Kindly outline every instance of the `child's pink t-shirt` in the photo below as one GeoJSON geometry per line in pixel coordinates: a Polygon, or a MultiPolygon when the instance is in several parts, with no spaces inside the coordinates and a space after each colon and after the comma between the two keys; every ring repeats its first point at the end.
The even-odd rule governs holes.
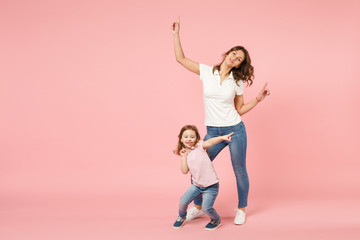
{"type": "Polygon", "coordinates": [[[189,170],[192,176],[192,180],[195,185],[201,187],[207,187],[219,182],[218,178],[211,161],[207,154],[206,150],[202,147],[202,145],[203,141],[200,140],[197,145],[192,149],[189,152],[187,156],[187,162],[189,170]]]}

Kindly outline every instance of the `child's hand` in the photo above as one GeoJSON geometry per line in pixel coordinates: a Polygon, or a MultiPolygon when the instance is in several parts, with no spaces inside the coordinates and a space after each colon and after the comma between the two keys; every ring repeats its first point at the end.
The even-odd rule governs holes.
{"type": "Polygon", "coordinates": [[[223,140],[227,141],[231,141],[231,136],[235,133],[233,132],[227,135],[223,135],[222,138],[223,140]]]}
{"type": "Polygon", "coordinates": [[[188,149],[184,148],[180,151],[181,158],[182,157],[186,157],[188,152],[188,149]]]}

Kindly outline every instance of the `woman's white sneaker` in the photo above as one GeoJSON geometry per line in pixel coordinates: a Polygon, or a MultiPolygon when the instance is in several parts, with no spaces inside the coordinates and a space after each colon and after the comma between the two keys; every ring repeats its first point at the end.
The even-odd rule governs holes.
{"type": "Polygon", "coordinates": [[[245,223],[246,216],[244,211],[243,211],[239,209],[237,209],[237,212],[235,217],[234,222],[236,225],[241,225],[245,223]]]}
{"type": "Polygon", "coordinates": [[[202,216],[205,214],[203,211],[198,209],[194,206],[194,207],[190,209],[187,213],[186,218],[186,220],[192,220],[202,216]]]}

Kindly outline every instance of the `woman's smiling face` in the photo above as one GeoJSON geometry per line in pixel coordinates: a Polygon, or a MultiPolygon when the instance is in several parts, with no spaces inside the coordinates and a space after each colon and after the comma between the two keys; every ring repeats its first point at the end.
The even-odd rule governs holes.
{"type": "Polygon", "coordinates": [[[225,59],[225,63],[232,68],[234,68],[232,67],[238,68],[243,61],[244,61],[245,55],[243,51],[241,50],[231,51],[228,55],[226,55],[225,59]]]}

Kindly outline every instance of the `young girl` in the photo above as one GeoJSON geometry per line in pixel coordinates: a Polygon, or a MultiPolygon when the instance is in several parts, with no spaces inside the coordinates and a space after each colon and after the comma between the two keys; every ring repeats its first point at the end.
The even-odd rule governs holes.
{"type": "Polygon", "coordinates": [[[206,148],[210,147],[222,141],[231,141],[231,137],[233,133],[227,135],[215,137],[204,141],[200,141],[200,136],[196,127],[192,125],[186,125],[181,129],[177,148],[174,153],[182,156],[181,167],[182,173],[187,174],[190,170],[192,182],[190,187],[180,199],[179,210],[179,215],[173,226],[176,228],[181,228],[186,218],[188,205],[197,197],[203,193],[202,211],[212,219],[205,227],[206,230],[212,230],[218,228],[221,224],[220,218],[213,206],[213,205],[218,194],[219,185],[219,181],[211,161],[206,152],[206,148]]]}

